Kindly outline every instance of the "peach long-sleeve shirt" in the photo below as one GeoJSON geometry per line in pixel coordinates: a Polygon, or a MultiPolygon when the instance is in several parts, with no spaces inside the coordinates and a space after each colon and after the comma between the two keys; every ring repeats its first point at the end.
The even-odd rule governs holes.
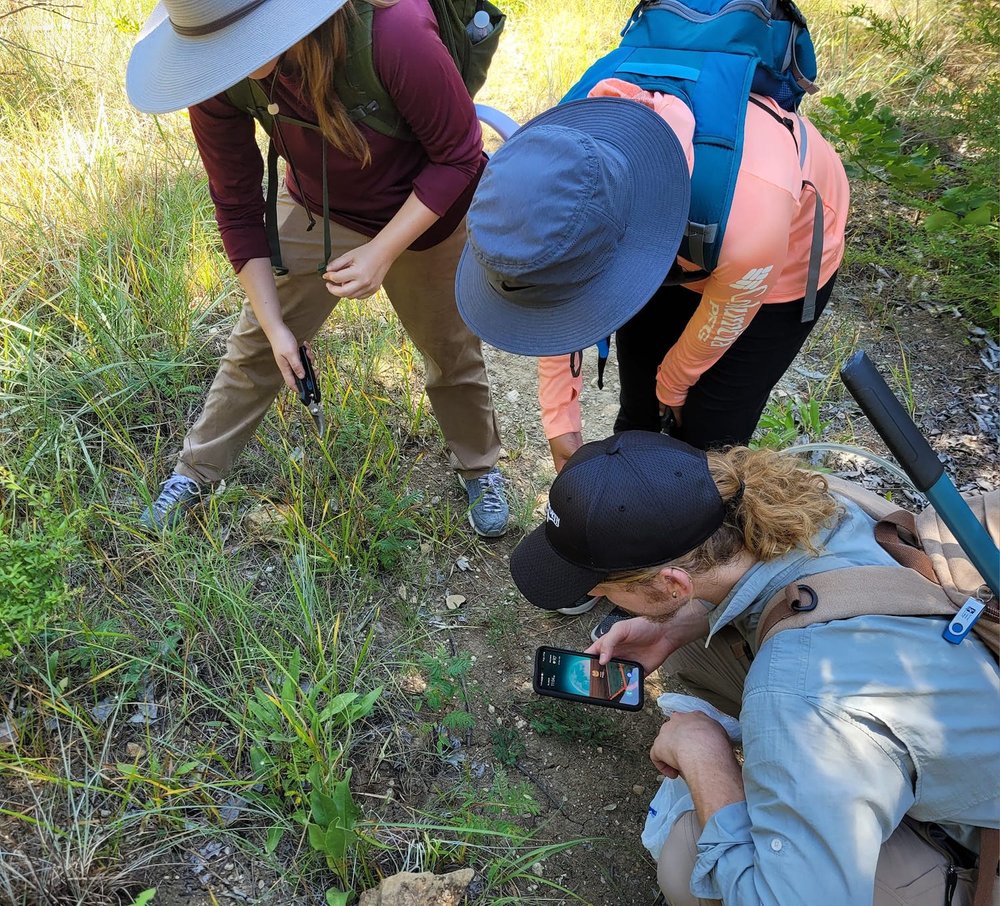
{"type": "MultiPolygon", "coordinates": [[[[794,301],[805,296],[816,198],[802,180],[813,182],[822,197],[824,209],[824,237],[819,286],[827,282],[839,267],[844,253],[844,234],[849,205],[849,185],[838,155],[809,121],[783,111],[771,98],[754,97],[794,123],[794,139],[785,126],[754,104],[747,105],[743,153],[730,214],[716,269],[705,279],[686,286],[702,295],[700,304],[677,342],[667,351],[656,377],[656,397],[666,405],[682,408],[689,390],[745,330],[762,304],[794,301]],[[805,157],[800,167],[799,151],[805,139],[805,157]]],[[[546,437],[581,431],[579,399],[583,376],[571,374],[569,355],[539,358],[539,394],[546,437]]],[[[676,96],[646,91],[615,78],[601,81],[589,95],[627,98],[652,108],[671,126],[687,156],[689,171],[693,168],[694,117],[690,109],[676,96]]],[[[685,269],[698,270],[692,263],[679,259],[685,269]]]]}

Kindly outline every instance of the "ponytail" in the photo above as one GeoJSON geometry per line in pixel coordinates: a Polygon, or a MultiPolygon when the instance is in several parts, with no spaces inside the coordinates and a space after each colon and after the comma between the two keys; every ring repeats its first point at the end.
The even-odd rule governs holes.
{"type": "Polygon", "coordinates": [[[775,560],[798,547],[816,553],[812,540],[818,531],[838,513],[838,504],[829,492],[825,478],[819,473],[801,469],[793,457],[773,450],[734,447],[723,451],[707,452],[709,470],[723,500],[729,509],[726,520],[717,532],[698,548],[680,559],[677,564],[695,572],[704,572],[735,557],[743,549],[758,562],[775,560]]]}

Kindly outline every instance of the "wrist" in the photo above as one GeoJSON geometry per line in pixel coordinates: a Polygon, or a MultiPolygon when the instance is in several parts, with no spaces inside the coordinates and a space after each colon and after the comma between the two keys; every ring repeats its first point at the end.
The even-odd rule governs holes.
{"type": "Polygon", "coordinates": [[[261,328],[268,340],[273,345],[274,338],[280,335],[282,332],[287,330],[285,323],[279,316],[273,319],[266,321],[260,321],[261,328]]]}

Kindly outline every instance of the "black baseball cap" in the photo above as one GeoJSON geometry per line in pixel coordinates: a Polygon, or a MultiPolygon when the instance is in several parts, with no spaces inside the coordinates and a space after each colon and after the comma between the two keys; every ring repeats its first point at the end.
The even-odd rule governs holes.
{"type": "Polygon", "coordinates": [[[552,610],[570,606],[613,573],[661,565],[696,549],[722,525],[728,511],[710,474],[705,453],[666,435],[647,431],[628,431],[581,447],[565,465],[551,487],[545,523],[523,539],[511,555],[511,573],[517,587],[533,605],[552,610]]]}

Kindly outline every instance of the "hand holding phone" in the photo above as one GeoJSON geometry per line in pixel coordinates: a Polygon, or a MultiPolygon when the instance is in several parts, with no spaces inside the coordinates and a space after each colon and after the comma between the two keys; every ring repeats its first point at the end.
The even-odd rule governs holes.
{"type": "Polygon", "coordinates": [[[544,646],[536,651],[533,686],[537,694],[625,710],[640,710],[643,705],[643,669],[639,663],[615,658],[602,665],[597,655],[544,646]]]}
{"type": "Polygon", "coordinates": [[[616,654],[640,664],[647,675],[659,668],[670,654],[680,646],[667,635],[664,625],[639,617],[617,622],[586,649],[585,653],[593,655],[606,664],[616,654]]]}

